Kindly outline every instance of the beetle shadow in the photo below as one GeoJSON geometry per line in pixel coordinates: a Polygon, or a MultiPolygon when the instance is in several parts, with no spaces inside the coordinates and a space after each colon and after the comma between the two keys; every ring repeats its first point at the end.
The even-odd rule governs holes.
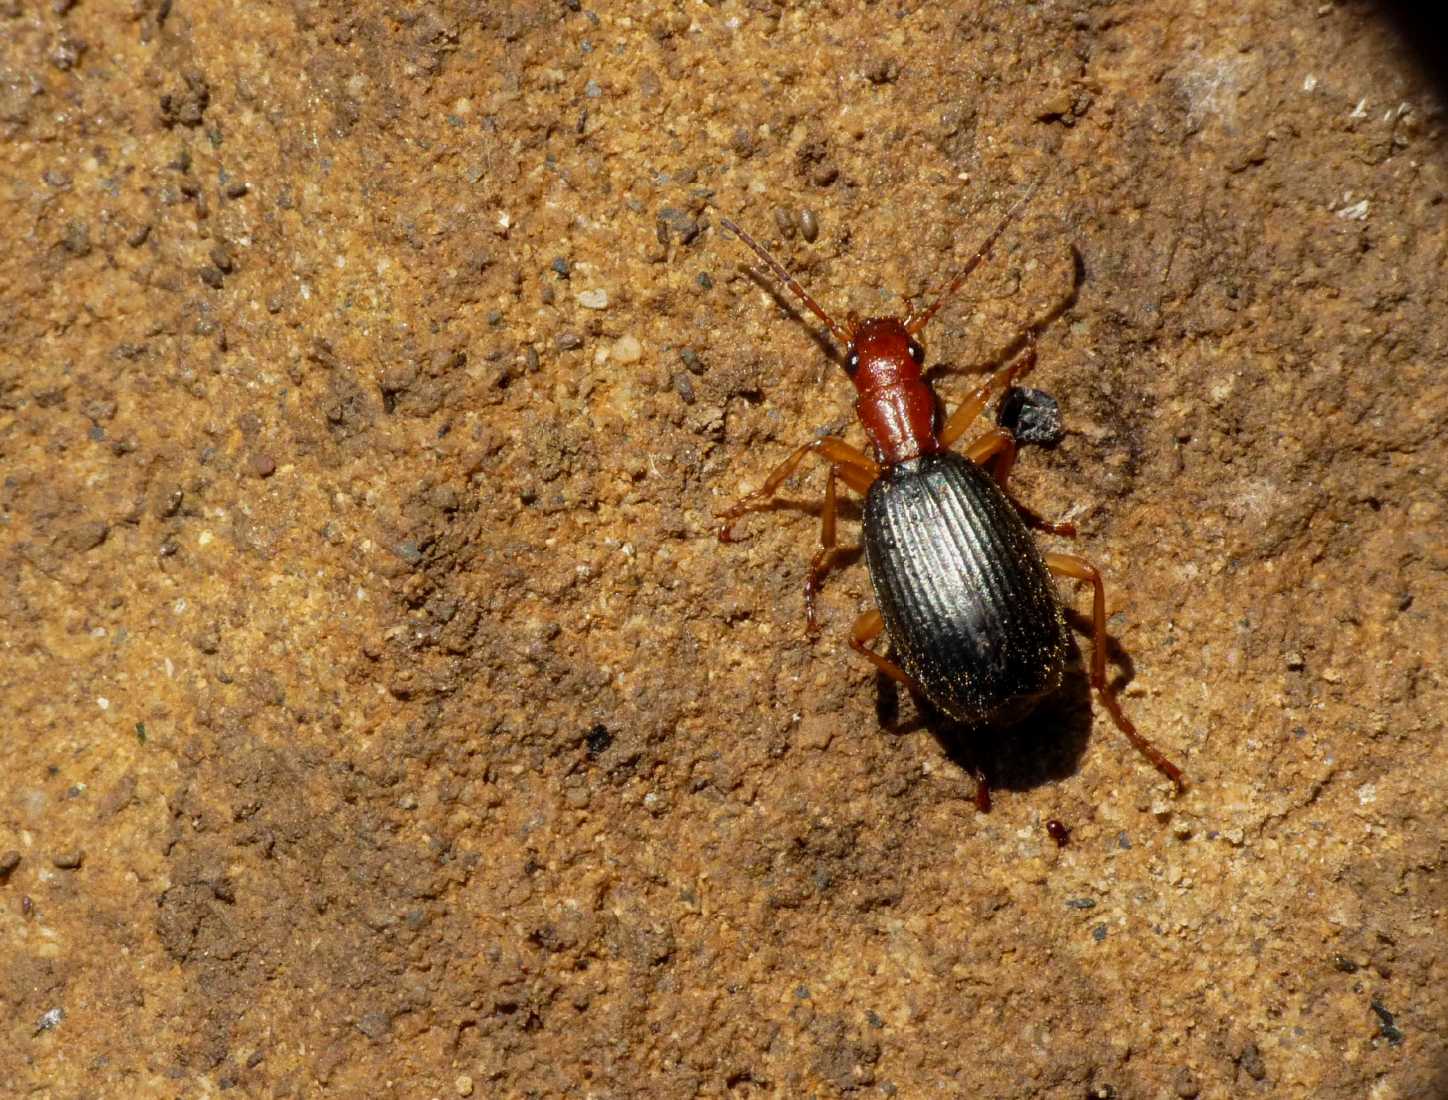
{"type": "Polygon", "coordinates": [[[1032,335],[1037,335],[1053,324],[1076,305],[1085,279],[1085,265],[1079,250],[1074,243],[1069,243],[1072,271],[1071,283],[1058,299],[1039,315],[1022,323],[1016,336],[994,354],[966,368],[944,361],[936,362],[925,370],[924,377],[933,390],[940,379],[959,374],[967,374],[984,378],[998,371],[1023,351],[1032,335]]]}
{"type": "MultiPolygon", "coordinates": [[[[926,729],[954,764],[972,775],[983,774],[992,790],[1026,791],[1076,775],[1089,743],[1094,717],[1094,704],[1084,650],[1073,635],[1068,641],[1068,655],[1062,685],[1019,722],[1004,728],[974,726],[951,719],[918,693],[910,692],[917,717],[901,724],[898,719],[900,685],[882,673],[877,676],[877,717],[886,731],[901,735],[926,729]]],[[[1108,664],[1118,673],[1110,679],[1109,690],[1116,694],[1134,677],[1134,666],[1128,654],[1108,635],[1108,664]]],[[[1065,613],[1069,624],[1089,635],[1090,619],[1068,608],[1065,613]]]]}

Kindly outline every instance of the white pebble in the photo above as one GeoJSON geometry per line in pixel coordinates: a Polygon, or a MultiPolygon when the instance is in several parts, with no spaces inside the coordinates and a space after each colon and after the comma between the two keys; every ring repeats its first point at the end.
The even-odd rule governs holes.
{"type": "Polygon", "coordinates": [[[642,346],[638,339],[631,335],[624,335],[615,342],[612,349],[612,357],[622,363],[630,363],[637,362],[642,356],[642,346]]]}
{"type": "Polygon", "coordinates": [[[576,299],[579,305],[585,308],[599,310],[606,309],[609,300],[607,291],[601,288],[579,292],[576,299]]]}

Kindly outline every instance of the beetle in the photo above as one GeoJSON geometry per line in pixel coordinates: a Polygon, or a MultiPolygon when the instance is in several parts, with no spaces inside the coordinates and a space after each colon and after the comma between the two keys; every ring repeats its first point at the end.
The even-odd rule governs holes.
{"type": "MultiPolygon", "coordinates": [[[[829,464],[818,548],[805,577],[806,634],[819,634],[816,598],[836,552],[837,480],[864,496],[862,540],[877,607],[860,615],[849,634],[850,645],[887,675],[968,728],[1003,728],[1018,722],[1061,685],[1070,644],[1052,575],[1091,584],[1093,591],[1091,685],[1118,728],[1147,760],[1182,792],[1184,773],[1130,723],[1106,681],[1105,589],[1099,571],[1081,556],[1039,551],[1027,527],[1073,537],[1072,525],[1047,523],[1009,495],[1006,482],[1016,454],[1016,440],[1004,427],[991,428],[959,453],[952,449],[993,397],[1008,388],[1037,362],[1035,329],[1027,330],[1019,353],[973,390],[951,416],[941,420],[935,394],[923,375],[925,352],[917,336],[976,269],[1034,192],[1034,187],[1014,203],[968,261],[923,310],[908,302],[905,316],[833,319],[762,245],[728,218],[721,219],[845,347],[844,369],[858,393],[854,409],[871,443],[871,455],[830,434],[797,447],[756,489],[719,514],[721,542],[735,542],[733,528],[745,513],[764,507],[808,455],[829,464]],[[889,657],[872,647],[882,633],[890,645],[889,657]]],[[[979,806],[989,807],[989,793],[980,772],[979,806]]]]}

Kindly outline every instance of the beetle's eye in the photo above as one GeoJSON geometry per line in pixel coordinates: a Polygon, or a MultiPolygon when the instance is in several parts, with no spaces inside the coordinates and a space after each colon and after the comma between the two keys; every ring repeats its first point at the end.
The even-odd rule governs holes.
{"type": "Polygon", "coordinates": [[[922,346],[917,343],[912,341],[909,347],[909,353],[913,361],[918,365],[923,365],[924,353],[922,346]]]}
{"type": "Polygon", "coordinates": [[[859,368],[859,358],[858,353],[851,351],[847,359],[845,366],[847,374],[853,376],[859,368]]]}

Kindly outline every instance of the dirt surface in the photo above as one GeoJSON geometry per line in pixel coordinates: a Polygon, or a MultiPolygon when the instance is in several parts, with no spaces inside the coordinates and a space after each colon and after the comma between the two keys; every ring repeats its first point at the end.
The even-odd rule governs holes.
{"type": "Polygon", "coordinates": [[[803,1096],[1440,1098],[1448,1094],[1443,667],[1448,309],[1444,110],[1392,26],[1365,4],[1295,2],[850,4],[228,4],[198,0],[0,1],[0,695],[7,724],[0,795],[0,1080],[28,1096],[650,1097],[803,1096]],[[1040,191],[925,341],[948,405],[1041,322],[1037,385],[1059,399],[1068,437],[1023,454],[1014,483],[1023,500],[1082,529],[1073,547],[1105,572],[1124,708],[1192,778],[1181,798],[1118,736],[1075,670],[1061,696],[1016,732],[967,740],[887,689],[843,641],[870,594],[863,561],[849,556],[822,596],[823,640],[803,638],[802,592],[824,472],[811,468],[724,548],[712,517],[815,432],[851,425],[851,391],[809,321],[786,309],[718,218],[734,217],[770,244],[831,311],[891,312],[950,273],[1031,181],[1040,191]],[[974,812],[973,760],[996,779],[994,811],[974,812]]]}

